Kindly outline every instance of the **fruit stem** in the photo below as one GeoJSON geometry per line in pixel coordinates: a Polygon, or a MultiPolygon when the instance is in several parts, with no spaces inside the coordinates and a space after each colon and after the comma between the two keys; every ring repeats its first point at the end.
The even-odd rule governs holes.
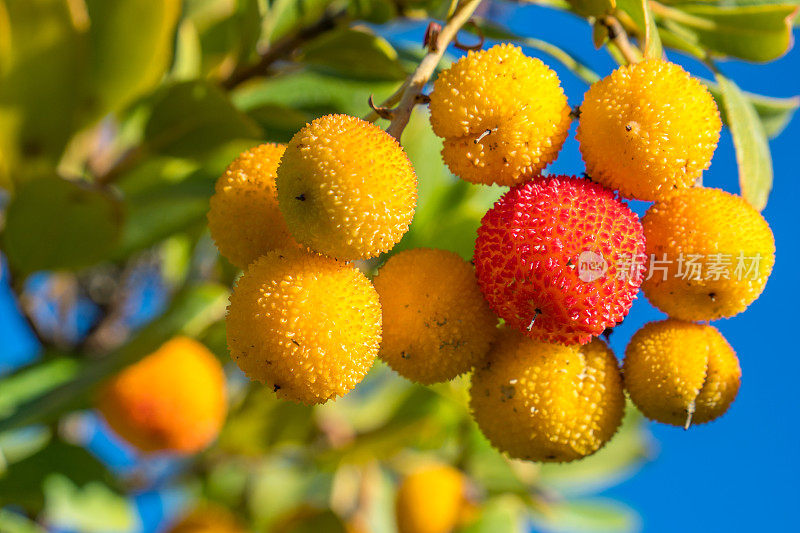
{"type": "MultiPolygon", "coordinates": [[[[423,58],[414,73],[410,75],[404,85],[396,107],[393,111],[393,118],[386,131],[399,141],[403,131],[408,123],[412,112],[418,101],[418,97],[434,72],[449,45],[455,38],[458,32],[470,19],[482,0],[465,0],[460,2],[447,22],[442,28],[437,37],[435,43],[428,47],[428,52],[423,58]]],[[[385,102],[382,106],[391,105],[385,102]]]]}
{"type": "Polygon", "coordinates": [[[614,45],[622,55],[626,62],[630,64],[639,62],[643,59],[641,53],[630,41],[626,31],[617,18],[608,14],[600,21],[607,29],[611,45],[614,45]]]}

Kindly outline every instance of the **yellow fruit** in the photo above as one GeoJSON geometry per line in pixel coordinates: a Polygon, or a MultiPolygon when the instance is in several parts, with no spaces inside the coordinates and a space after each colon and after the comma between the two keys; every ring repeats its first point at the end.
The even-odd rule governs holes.
{"type": "Polygon", "coordinates": [[[692,321],[711,320],[733,316],[743,311],[762,293],[774,264],[775,244],[771,230],[763,217],[740,197],[718,189],[695,188],[684,191],[666,201],[654,203],[642,219],[650,269],[642,286],[643,291],[651,303],[672,317],[692,321]]]}
{"type": "Polygon", "coordinates": [[[396,140],[375,125],[355,117],[344,115],[328,115],[317,119],[300,130],[290,141],[277,172],[278,203],[290,230],[297,241],[318,252],[344,260],[369,258],[390,250],[410,227],[416,205],[416,175],[408,158],[396,140]]]}
{"type": "Polygon", "coordinates": [[[399,533],[447,533],[453,530],[459,519],[462,507],[466,503],[465,492],[465,478],[461,472],[447,465],[434,465],[418,469],[404,478],[399,487],[396,500],[396,516],[399,533]]]}
{"type": "Polygon", "coordinates": [[[698,424],[710,421],[725,413],[737,395],[740,384],[741,372],[736,354],[721,334],[713,326],[696,324],[673,319],[648,323],[633,336],[627,348],[623,368],[624,380],[631,399],[644,415],[656,421],[688,428],[690,423],[698,424]]]}
{"type": "Polygon", "coordinates": [[[691,187],[709,166],[718,141],[722,123],[715,101],[705,86],[678,65],[667,61],[654,59],[618,68],[610,75],[592,85],[586,94],[581,108],[577,137],[588,175],[595,181],[620,192],[622,196],[644,200],[658,200],[666,198],[679,190],[691,187]]]}
{"type": "Polygon", "coordinates": [[[539,60],[525,56],[519,47],[509,44],[499,44],[487,50],[469,53],[440,74],[433,86],[429,108],[434,132],[444,138],[443,159],[453,173],[469,182],[512,186],[540,173],[542,169],[555,160],[568,132],[570,124],[570,108],[556,73],[539,60]]]}
{"type": "Polygon", "coordinates": [[[181,519],[179,522],[169,529],[169,533],[246,533],[246,530],[231,512],[222,507],[209,505],[205,505],[196,509],[181,519]]]}
{"type": "Polygon", "coordinates": [[[473,374],[471,389],[471,405],[474,417],[484,434],[496,448],[514,458],[545,462],[568,462],[597,452],[615,434],[622,420],[625,402],[617,360],[605,343],[595,337],[589,344],[567,346],[536,341],[515,330],[504,330],[485,362],[473,374]]]}
{"type": "Polygon", "coordinates": [[[472,266],[452,251],[429,249],[415,249],[398,253],[389,259],[373,280],[381,301],[384,328],[380,357],[402,376],[421,383],[428,384],[448,380],[468,371],[486,355],[496,332],[497,318],[488,307],[478,287],[472,266]]]}
{"type": "Polygon", "coordinates": [[[317,404],[345,394],[364,378],[377,356],[381,338],[381,310],[377,293],[367,278],[354,267],[330,258],[295,249],[272,251],[253,263],[237,283],[231,296],[226,320],[228,345],[232,357],[249,378],[265,383],[276,392],[278,397],[308,404],[317,404]]]}
{"type": "Polygon", "coordinates": [[[225,378],[221,364],[205,346],[189,338],[176,337],[164,344],[157,350],[140,361],[130,366],[108,381],[101,389],[97,398],[97,407],[113,431],[143,452],[166,451],[193,453],[205,447],[216,438],[225,419],[227,408],[225,378]]]}
{"type": "Polygon", "coordinates": [[[221,254],[237,267],[244,269],[257,258],[274,249],[297,246],[289,233],[278,207],[275,183],[276,171],[286,146],[271,143],[257,146],[240,154],[228,167],[224,173],[216,182],[215,191],[210,200],[210,209],[207,216],[210,232],[221,254]]]}

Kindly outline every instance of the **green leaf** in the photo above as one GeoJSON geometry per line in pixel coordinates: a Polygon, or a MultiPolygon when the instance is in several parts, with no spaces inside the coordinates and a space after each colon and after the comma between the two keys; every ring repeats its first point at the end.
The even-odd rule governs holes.
{"type": "Polygon", "coordinates": [[[3,393],[0,397],[0,416],[6,416],[15,410],[17,406],[26,401],[42,394],[64,383],[76,375],[80,367],[78,361],[71,358],[64,357],[45,361],[30,367],[26,367],[0,381],[0,389],[3,393]]]}
{"type": "Polygon", "coordinates": [[[364,28],[344,28],[324,34],[306,45],[300,58],[302,62],[324,71],[351,79],[376,80],[403,80],[407,74],[398,59],[398,54],[388,41],[364,28]]]}
{"type": "Polygon", "coordinates": [[[643,417],[633,406],[629,406],[621,428],[611,441],[598,452],[579,461],[562,464],[547,463],[542,465],[539,474],[539,483],[562,494],[577,495],[600,491],[618,483],[635,472],[649,455],[649,435],[643,423],[643,417]]]}
{"type": "Polygon", "coordinates": [[[263,22],[262,33],[269,42],[273,42],[289,34],[312,24],[322,17],[329,6],[334,3],[334,0],[270,0],[269,8],[263,22]]]}
{"type": "Polygon", "coordinates": [[[56,440],[38,452],[10,466],[0,477],[0,506],[13,505],[19,506],[32,513],[38,513],[45,504],[44,483],[49,475],[60,474],[80,484],[98,481],[111,485],[115,483],[114,478],[101,463],[84,448],[56,440]]]}
{"type": "Polygon", "coordinates": [[[639,31],[640,41],[640,45],[645,58],[661,58],[663,54],[661,42],[655,20],[650,8],[649,0],[618,0],[618,8],[628,13],[635,23],[639,31]]]}
{"type": "MultiPolygon", "coordinates": [[[[800,96],[788,98],[777,98],[742,91],[744,95],[750,102],[756,110],[765,132],[770,139],[777,137],[789,123],[800,105],[800,96]]],[[[701,79],[715,98],[723,120],[725,124],[729,125],[722,94],[718,85],[712,81],[701,79]]]]}
{"type": "Polygon", "coordinates": [[[22,404],[10,415],[0,417],[0,432],[32,424],[52,421],[69,410],[89,405],[95,386],[111,375],[151,353],[172,337],[181,334],[196,337],[212,324],[224,317],[229,289],[215,284],[206,284],[186,288],[176,296],[169,309],[161,316],[142,329],[128,342],[102,359],[85,363],[74,379],[46,393],[22,404]]]}
{"type": "Polygon", "coordinates": [[[45,529],[21,515],[5,509],[0,509],[0,531],[7,533],[46,533],[45,529]]]}
{"type": "Polygon", "coordinates": [[[599,18],[612,12],[616,6],[616,0],[569,0],[570,6],[579,14],[585,17],[590,17],[599,18]]]}
{"type": "Polygon", "coordinates": [[[121,223],[121,211],[118,201],[102,190],[54,177],[47,177],[31,181],[21,186],[8,208],[6,224],[3,236],[4,248],[12,264],[23,273],[49,269],[76,269],[90,265],[104,258],[112,248],[118,236],[121,223]]]}
{"type": "Polygon", "coordinates": [[[107,112],[119,110],[150,90],[160,81],[171,61],[175,28],[181,8],[181,0],[164,0],[156,2],[149,0],[86,0],[86,9],[90,20],[89,33],[91,63],[88,83],[92,96],[92,102],[96,107],[98,116],[107,112]]]}
{"type": "Polygon", "coordinates": [[[722,94],[725,112],[735,147],[739,174],[739,179],[742,196],[755,208],[760,211],[766,206],[773,179],[773,170],[769,146],[764,128],[753,105],[735,83],[721,74],[717,74],[716,78],[722,94]]]}
{"type": "Polygon", "coordinates": [[[413,226],[392,252],[423,246],[445,249],[456,252],[466,259],[472,258],[477,229],[484,214],[507,189],[501,187],[470,184],[453,176],[443,162],[440,155],[442,140],[432,132],[426,113],[416,110],[404,133],[404,146],[420,178],[418,203],[413,226]]]}
{"type": "Polygon", "coordinates": [[[263,133],[256,123],[236,109],[228,99],[227,95],[215,86],[199,81],[177,83],[165,89],[155,103],[150,117],[145,127],[144,136],[147,149],[151,151],[179,157],[200,157],[216,147],[236,139],[259,139],[263,133]]]}
{"type": "Polygon", "coordinates": [[[102,483],[91,482],[80,488],[69,478],[60,474],[52,474],[47,477],[44,483],[45,504],[44,515],[47,522],[61,529],[86,533],[126,533],[141,526],[133,503],[112,491],[102,483]]]}
{"type": "Polygon", "coordinates": [[[509,495],[503,495],[491,499],[485,503],[476,519],[464,527],[456,529],[458,533],[522,533],[525,529],[525,516],[524,507],[519,498],[509,495]]]}
{"type": "Polygon", "coordinates": [[[301,119],[298,114],[290,120],[281,116],[269,117],[269,111],[279,113],[283,109],[292,109],[296,113],[308,113],[312,118],[334,112],[350,114],[356,116],[365,115],[369,110],[367,103],[369,95],[373,93],[376,103],[391,95],[400,84],[395,81],[374,81],[354,80],[319,72],[303,71],[275,77],[242,88],[233,95],[233,100],[237,107],[249,114],[253,113],[266,120],[268,125],[295,124],[301,119]]]}
{"type": "Polygon", "coordinates": [[[0,58],[0,150],[12,181],[20,182],[48,167],[55,165],[76,126],[81,106],[85,103],[80,95],[85,73],[85,39],[72,17],[67,2],[60,0],[1,0],[0,8],[8,28],[0,27],[4,43],[0,58]]]}
{"type": "Polygon", "coordinates": [[[26,458],[38,452],[48,444],[52,436],[49,428],[38,426],[33,426],[8,432],[0,433],[0,477],[4,474],[10,465],[26,458]]]}
{"type": "Polygon", "coordinates": [[[660,19],[672,22],[675,26],[683,29],[685,34],[691,35],[697,44],[724,56],[731,56],[755,62],[768,62],[784,55],[792,45],[792,19],[799,7],[795,4],[776,4],[728,6],[701,4],[687,4],[671,7],[660,5],[655,9],[660,19]]]}
{"type": "Polygon", "coordinates": [[[599,499],[590,500],[575,500],[559,502],[548,504],[543,511],[533,513],[531,517],[534,527],[552,533],[560,532],[567,533],[625,533],[639,530],[640,520],[635,512],[619,503],[611,500],[599,499]]]}

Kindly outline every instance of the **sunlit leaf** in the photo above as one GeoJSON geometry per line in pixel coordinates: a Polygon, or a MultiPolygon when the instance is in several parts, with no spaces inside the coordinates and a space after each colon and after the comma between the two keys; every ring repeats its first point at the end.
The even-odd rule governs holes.
{"type": "Polygon", "coordinates": [[[47,531],[34,522],[29,520],[21,515],[5,509],[0,509],[0,531],[7,533],[44,533],[47,531]]]}
{"type": "Polygon", "coordinates": [[[457,533],[524,533],[526,525],[524,507],[518,498],[508,495],[493,498],[484,504],[475,520],[464,527],[458,529],[457,533]]]}
{"type": "Polygon", "coordinates": [[[115,493],[102,483],[94,481],[79,487],[69,478],[60,474],[51,474],[45,479],[43,488],[45,496],[44,516],[46,521],[62,529],[87,533],[126,533],[139,526],[139,519],[132,502],[115,493]]]}
{"type": "Polygon", "coordinates": [[[82,98],[81,91],[85,70],[85,39],[80,27],[80,20],[75,20],[68,3],[61,0],[3,0],[1,11],[9,31],[1,37],[3,52],[0,74],[0,149],[13,181],[21,181],[43,169],[45,164],[53,165],[61,154],[77,124],[81,109],[86,103],[82,98]]]}
{"type": "Polygon", "coordinates": [[[161,79],[172,59],[172,48],[176,23],[181,9],[181,0],[163,0],[156,2],[149,0],[86,0],[86,8],[89,19],[89,35],[91,64],[87,82],[92,94],[90,104],[96,107],[99,114],[120,109],[155,86],[161,79]]]}
{"type": "Polygon", "coordinates": [[[760,211],[765,207],[772,186],[773,174],[772,161],[766,134],[763,126],[754,107],[734,82],[719,73],[716,79],[722,94],[725,112],[736,151],[741,194],[753,207],[760,211]]]}
{"type": "MultiPolygon", "coordinates": [[[[766,96],[743,91],[743,95],[748,99],[755,109],[763,126],[765,132],[769,138],[775,138],[782,132],[789,123],[800,106],[800,96],[788,98],[779,98],[766,96]]],[[[700,80],[707,85],[710,91],[715,98],[723,120],[727,126],[728,121],[722,93],[718,85],[710,80],[700,80]]]]}
{"type": "Polygon", "coordinates": [[[672,7],[658,5],[653,6],[659,18],[669,21],[685,30],[685,33],[692,36],[696,43],[721,55],[735,57],[751,61],[762,62],[771,61],[785,54],[790,48],[792,41],[791,21],[798,8],[795,3],[727,6],[704,4],[688,4],[672,7]]]}
{"type": "Polygon", "coordinates": [[[531,518],[534,526],[538,531],[553,533],[631,533],[639,530],[640,520],[634,511],[613,500],[595,499],[591,500],[572,500],[548,504],[544,511],[533,513],[531,518]]]}
{"type": "Polygon", "coordinates": [[[661,58],[663,54],[661,42],[653,14],[648,0],[617,0],[618,8],[626,12],[632,18],[638,29],[643,53],[646,58],[661,58]]]}
{"type": "Polygon", "coordinates": [[[616,6],[616,0],[569,0],[569,3],[576,12],[584,16],[598,18],[610,13],[616,6]]]}

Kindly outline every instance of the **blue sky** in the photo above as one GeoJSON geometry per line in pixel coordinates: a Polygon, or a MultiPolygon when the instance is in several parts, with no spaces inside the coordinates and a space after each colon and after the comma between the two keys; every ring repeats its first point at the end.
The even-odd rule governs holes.
{"type": "MultiPolygon", "coordinates": [[[[790,530],[796,521],[793,511],[800,493],[795,481],[800,477],[800,429],[796,423],[796,383],[800,375],[800,358],[791,332],[796,327],[790,307],[797,296],[800,271],[800,248],[796,202],[800,196],[796,153],[800,136],[800,120],[796,120],[771,144],[775,175],[774,189],[764,214],[774,231],[778,250],[776,266],[763,296],[740,316],[715,323],[738,352],[743,372],[743,383],[739,396],[726,416],[716,422],[685,431],[652,423],[651,428],[658,443],[658,456],[628,480],[602,494],[620,500],[639,511],[646,532],[790,530]]],[[[606,53],[593,49],[589,25],[575,17],[532,6],[519,9],[510,20],[511,27],[522,35],[549,40],[575,54],[604,76],[616,66],[606,53]]],[[[800,51],[793,51],[779,61],[766,65],[725,62],[720,67],[745,90],[776,96],[800,95],[800,51]]],[[[6,285],[0,282],[0,339],[3,349],[0,371],[32,351],[31,339],[20,333],[21,321],[9,304],[11,295],[6,285]]],[[[724,131],[711,168],[704,176],[705,185],[738,192],[737,168],[730,135],[724,131]]],[[[617,328],[611,339],[612,347],[621,355],[630,336],[645,322],[664,317],[640,298],[623,325],[617,328]]],[[[580,104],[586,85],[550,58],[528,49],[557,70],[572,105],[580,104]]],[[[576,174],[584,170],[573,134],[550,172],[576,174]]],[[[685,65],[693,73],[710,78],[710,73],[698,64],[674,53],[669,58],[685,65]]]]}

